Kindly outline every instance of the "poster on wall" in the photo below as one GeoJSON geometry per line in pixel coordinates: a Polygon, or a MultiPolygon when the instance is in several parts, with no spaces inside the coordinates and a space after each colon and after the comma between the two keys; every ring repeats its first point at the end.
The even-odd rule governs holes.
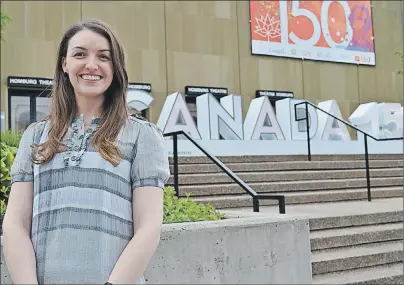
{"type": "Polygon", "coordinates": [[[375,65],[375,53],[371,1],[286,1],[279,0],[273,1],[264,1],[250,0],[250,26],[252,54],[305,59],[366,65],[375,65]]]}

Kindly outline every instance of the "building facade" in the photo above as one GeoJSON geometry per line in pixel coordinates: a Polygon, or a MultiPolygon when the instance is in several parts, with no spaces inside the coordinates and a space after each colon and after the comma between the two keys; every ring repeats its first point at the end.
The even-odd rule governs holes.
{"type": "Polygon", "coordinates": [[[403,102],[403,76],[395,72],[402,67],[402,61],[393,53],[403,50],[403,1],[372,1],[372,21],[376,64],[373,66],[260,55],[252,54],[251,46],[250,1],[16,1],[3,1],[0,8],[13,20],[4,31],[5,42],[1,43],[1,110],[5,115],[6,126],[15,129],[24,129],[28,120],[37,119],[47,113],[49,85],[55,66],[57,46],[65,29],[74,22],[81,19],[95,18],[105,21],[116,31],[125,48],[127,68],[130,82],[150,86],[153,101],[147,112],[148,119],[156,123],[167,95],[177,92],[185,93],[185,86],[207,86],[227,89],[228,94],[241,94],[243,99],[243,114],[245,115],[251,100],[255,98],[257,90],[291,91],[295,98],[306,99],[314,103],[331,99],[336,99],[345,121],[360,104],[368,102],[403,102]]]}

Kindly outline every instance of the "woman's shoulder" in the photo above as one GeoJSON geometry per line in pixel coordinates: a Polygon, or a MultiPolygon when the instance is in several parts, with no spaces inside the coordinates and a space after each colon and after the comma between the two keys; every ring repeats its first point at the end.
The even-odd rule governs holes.
{"type": "Polygon", "coordinates": [[[24,135],[27,136],[34,136],[34,137],[42,133],[45,128],[45,127],[49,120],[48,119],[45,119],[34,122],[32,122],[23,132],[24,135]]]}
{"type": "Polygon", "coordinates": [[[30,123],[26,129],[20,132],[21,136],[19,144],[19,149],[22,145],[22,148],[26,148],[26,146],[31,146],[39,144],[40,139],[44,131],[46,126],[47,120],[41,120],[34,122],[30,123]]]}
{"type": "Polygon", "coordinates": [[[140,134],[148,135],[152,135],[152,136],[156,134],[161,137],[162,133],[162,132],[159,127],[155,124],[149,121],[145,118],[137,114],[132,114],[128,116],[128,122],[129,128],[127,128],[127,131],[132,135],[138,136],[140,134]]]}
{"type": "Polygon", "coordinates": [[[128,116],[129,124],[132,127],[139,128],[150,127],[158,129],[158,127],[154,124],[142,116],[138,114],[131,114],[128,116]]]}

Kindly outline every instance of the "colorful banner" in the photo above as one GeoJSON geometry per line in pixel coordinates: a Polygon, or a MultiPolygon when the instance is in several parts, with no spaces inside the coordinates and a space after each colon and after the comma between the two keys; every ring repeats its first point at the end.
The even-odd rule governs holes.
{"type": "Polygon", "coordinates": [[[372,21],[371,1],[284,1],[280,0],[274,1],[256,1],[250,0],[250,21],[252,54],[297,58],[368,65],[375,65],[374,39],[372,21]]]}

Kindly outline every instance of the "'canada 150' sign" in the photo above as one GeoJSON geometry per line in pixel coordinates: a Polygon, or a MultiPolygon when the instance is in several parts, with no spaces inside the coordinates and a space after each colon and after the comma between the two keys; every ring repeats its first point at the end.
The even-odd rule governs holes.
{"type": "Polygon", "coordinates": [[[258,54],[300,58],[371,65],[375,64],[373,29],[372,24],[371,1],[281,1],[250,1],[250,14],[252,49],[252,53],[258,54]]]}
{"type": "MultiPolygon", "coordinates": [[[[297,99],[284,99],[276,101],[276,114],[267,96],[263,96],[252,100],[243,123],[242,112],[242,97],[238,95],[229,95],[221,98],[220,102],[210,93],[198,96],[196,100],[197,114],[197,126],[191,115],[182,94],[177,92],[167,96],[166,100],[157,123],[158,127],[165,133],[183,131],[187,133],[193,138],[199,140],[217,140],[221,139],[230,140],[306,140],[306,121],[296,121],[295,111],[298,118],[305,114],[305,104],[295,105],[305,100],[297,99]]],[[[381,103],[371,102],[359,106],[349,118],[351,123],[371,135],[378,138],[396,137],[402,137],[403,131],[403,107],[398,103],[381,103]]],[[[351,140],[346,125],[309,105],[308,111],[309,115],[309,133],[312,140],[335,140],[346,141],[351,140]]],[[[319,102],[318,107],[338,118],[342,119],[340,110],[335,100],[319,102]]]]}

